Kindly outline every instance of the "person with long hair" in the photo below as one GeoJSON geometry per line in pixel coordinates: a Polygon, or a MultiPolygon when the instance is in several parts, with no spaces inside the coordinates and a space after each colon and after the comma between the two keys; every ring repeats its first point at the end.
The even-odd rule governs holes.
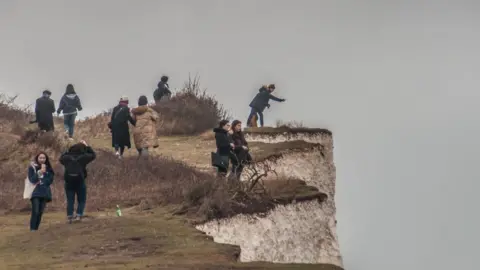
{"type": "Polygon", "coordinates": [[[231,152],[234,148],[234,145],[230,135],[231,131],[231,126],[229,121],[225,119],[220,121],[218,127],[214,128],[213,131],[215,134],[216,147],[217,149],[216,153],[224,162],[225,166],[221,167],[216,167],[218,168],[217,172],[217,176],[221,177],[225,177],[227,175],[229,166],[229,161],[231,158],[231,152]]]}
{"type": "Polygon", "coordinates": [[[64,120],[64,124],[65,132],[67,133],[70,140],[73,140],[75,121],[77,114],[77,110],[80,111],[82,110],[82,105],[79,97],[76,93],[73,85],[68,83],[65,93],[62,97],[56,114],[60,114],[63,110],[64,120]]]}
{"type": "Polygon", "coordinates": [[[246,140],[244,134],[242,130],[242,122],[238,120],[234,120],[232,123],[232,130],[233,132],[231,136],[234,144],[234,155],[231,160],[232,160],[232,165],[231,176],[236,179],[240,180],[241,175],[246,164],[250,163],[253,160],[249,152],[248,142],[246,140]]]}
{"type": "Polygon", "coordinates": [[[30,165],[28,169],[28,179],[35,187],[31,196],[32,211],[30,221],[30,231],[37,231],[41,222],[44,210],[47,203],[52,201],[52,195],[50,186],[53,182],[54,178],[54,172],[51,165],[48,155],[44,152],[40,152],[35,156],[34,160],[30,165]]]}

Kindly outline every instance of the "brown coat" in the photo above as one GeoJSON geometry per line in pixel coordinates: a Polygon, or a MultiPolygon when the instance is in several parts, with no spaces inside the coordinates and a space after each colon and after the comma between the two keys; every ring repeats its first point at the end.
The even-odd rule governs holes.
{"type": "Polygon", "coordinates": [[[157,147],[158,145],[156,129],[156,124],[159,118],[158,114],[152,109],[145,105],[132,109],[133,118],[136,122],[133,133],[134,141],[135,145],[137,149],[146,148],[157,147]]]}

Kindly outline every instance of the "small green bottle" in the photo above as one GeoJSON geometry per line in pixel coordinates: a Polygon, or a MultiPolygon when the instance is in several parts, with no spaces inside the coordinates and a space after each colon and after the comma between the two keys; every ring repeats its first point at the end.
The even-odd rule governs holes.
{"type": "Polygon", "coordinates": [[[116,212],[117,217],[123,216],[122,215],[122,213],[120,208],[119,205],[115,206],[117,207],[116,212]]]}

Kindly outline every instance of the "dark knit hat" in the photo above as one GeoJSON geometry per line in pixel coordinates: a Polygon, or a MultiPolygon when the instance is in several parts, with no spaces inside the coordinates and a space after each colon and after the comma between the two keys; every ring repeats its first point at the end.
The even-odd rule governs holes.
{"type": "Polygon", "coordinates": [[[138,106],[143,106],[148,104],[148,100],[146,96],[143,95],[139,97],[138,102],[138,106]]]}
{"type": "Polygon", "coordinates": [[[52,94],[50,90],[46,89],[42,92],[42,94],[47,95],[51,95],[52,94]]]}

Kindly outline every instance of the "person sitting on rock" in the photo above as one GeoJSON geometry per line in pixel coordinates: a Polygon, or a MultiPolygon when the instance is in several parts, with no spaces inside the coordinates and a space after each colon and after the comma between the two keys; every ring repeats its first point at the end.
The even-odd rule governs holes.
{"type": "Polygon", "coordinates": [[[96,154],[92,148],[84,141],[73,145],[68,149],[68,151],[62,154],[59,160],[64,167],[65,192],[67,201],[67,217],[69,224],[75,219],[80,221],[84,214],[86,204],[87,192],[86,182],[87,174],[86,166],[96,158],[96,154]],[[77,206],[76,217],[73,216],[74,209],[75,197],[77,197],[78,204],[77,206]]]}
{"type": "Polygon", "coordinates": [[[119,158],[122,158],[126,147],[130,149],[131,147],[130,135],[128,122],[130,122],[134,127],[135,123],[130,113],[130,108],[128,107],[129,101],[127,96],[122,96],[120,100],[118,105],[113,109],[109,126],[111,130],[112,134],[112,147],[114,147],[116,154],[119,158]]]}
{"type": "Polygon", "coordinates": [[[279,102],[283,102],[286,100],[274,96],[272,93],[275,89],[275,84],[268,84],[270,85],[265,85],[260,88],[259,91],[249,105],[251,107],[251,111],[247,121],[247,125],[250,125],[253,116],[257,114],[260,121],[260,126],[263,127],[264,123],[263,112],[266,107],[270,108],[269,100],[273,100],[279,102]]]}
{"type": "Polygon", "coordinates": [[[138,102],[138,107],[131,110],[135,124],[133,135],[135,145],[140,156],[148,156],[148,149],[152,147],[154,148],[158,147],[158,141],[157,136],[156,125],[159,119],[158,113],[148,106],[148,101],[146,96],[140,96],[138,102]]]}
{"type": "Polygon", "coordinates": [[[239,181],[245,165],[252,161],[252,158],[249,152],[248,144],[242,131],[242,122],[238,120],[234,120],[232,123],[232,130],[233,132],[231,136],[234,146],[234,157],[230,160],[232,160],[232,165],[231,176],[239,181]]]}
{"type": "Polygon", "coordinates": [[[54,126],[53,115],[55,112],[55,106],[54,102],[50,97],[51,93],[48,89],[43,91],[42,96],[36,100],[35,110],[36,120],[30,123],[37,123],[40,130],[46,132],[54,130],[54,126]]]}
{"type": "Polygon", "coordinates": [[[160,81],[157,86],[157,89],[155,90],[153,95],[155,103],[157,104],[161,102],[161,101],[168,100],[172,94],[169,88],[168,81],[169,77],[164,75],[165,76],[162,76],[160,81]]]}

